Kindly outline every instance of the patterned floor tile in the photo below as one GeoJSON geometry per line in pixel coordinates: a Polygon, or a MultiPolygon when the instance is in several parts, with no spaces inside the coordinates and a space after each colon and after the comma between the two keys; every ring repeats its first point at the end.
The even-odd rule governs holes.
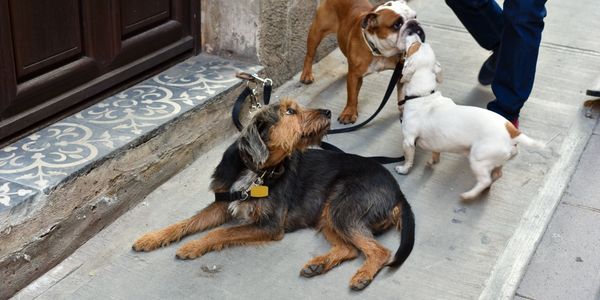
{"type": "Polygon", "coordinates": [[[240,82],[234,75],[238,72],[257,72],[260,67],[222,59],[209,55],[199,55],[183,62],[156,76],[105,100],[77,114],[76,118],[81,122],[100,126],[108,130],[130,135],[132,138],[148,132],[199,105],[240,82]]]}
{"type": "Polygon", "coordinates": [[[70,117],[57,123],[53,124],[10,145],[0,150],[0,177],[15,182],[47,192],[46,191],[74,173],[125,144],[131,139],[130,137],[112,133],[99,127],[80,124],[74,117],[70,117]]]}
{"type": "Polygon", "coordinates": [[[1,179],[0,180],[0,215],[9,211],[13,207],[34,197],[38,192],[37,190],[17,184],[18,183],[11,182],[1,179]]]}
{"type": "Polygon", "coordinates": [[[239,71],[253,73],[259,71],[259,66],[221,59],[215,56],[202,54],[191,58],[145,81],[104,100],[76,114],[26,137],[0,150],[0,178],[40,190],[45,193],[59,183],[98,160],[120,148],[141,138],[147,133],[216,96],[221,92],[230,89],[241,81],[234,76],[239,71]]]}

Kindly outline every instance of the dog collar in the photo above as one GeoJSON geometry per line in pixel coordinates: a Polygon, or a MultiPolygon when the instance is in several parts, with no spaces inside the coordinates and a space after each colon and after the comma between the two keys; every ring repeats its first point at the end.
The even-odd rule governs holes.
{"type": "Polygon", "coordinates": [[[368,40],[364,29],[360,31],[362,31],[362,35],[365,42],[370,51],[373,56],[383,56],[383,55],[380,50],[376,48],[376,47],[373,43],[368,40]]]}
{"type": "Polygon", "coordinates": [[[221,192],[215,193],[215,201],[226,202],[240,201],[244,201],[250,198],[266,198],[269,194],[269,187],[264,184],[265,179],[270,179],[279,177],[284,172],[285,168],[282,163],[269,171],[262,171],[262,174],[254,180],[248,188],[244,190],[231,192],[221,192]]]}
{"type": "Polygon", "coordinates": [[[404,105],[406,102],[414,99],[423,97],[428,96],[435,93],[435,90],[432,90],[429,95],[419,95],[405,96],[403,100],[399,101],[398,104],[400,106],[404,105]]]}

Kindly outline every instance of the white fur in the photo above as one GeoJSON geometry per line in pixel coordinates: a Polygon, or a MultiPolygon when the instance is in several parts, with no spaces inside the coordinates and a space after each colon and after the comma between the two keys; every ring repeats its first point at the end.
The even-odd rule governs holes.
{"type": "MultiPolygon", "coordinates": [[[[477,184],[470,190],[460,195],[465,200],[474,198],[501,176],[501,167],[509,159],[516,155],[516,145],[520,143],[531,146],[543,146],[542,144],[529,138],[522,133],[512,140],[506,127],[508,121],[501,116],[488,110],[476,107],[456,105],[450,98],[443,97],[439,91],[431,94],[441,80],[441,69],[429,44],[423,43],[417,52],[406,59],[403,71],[403,94],[411,96],[417,95],[422,97],[411,100],[404,105],[402,130],[404,138],[403,144],[405,163],[394,168],[398,173],[407,174],[412,166],[415,152],[415,144],[424,149],[436,152],[446,152],[459,153],[468,156],[471,168],[477,179],[477,184]]],[[[419,43],[418,37],[411,35],[406,42],[410,46],[415,40],[419,43]]],[[[432,159],[429,164],[438,162],[432,159]]]]}
{"type": "Polygon", "coordinates": [[[400,54],[405,47],[400,38],[406,28],[406,24],[408,20],[416,19],[416,12],[408,6],[404,0],[398,0],[396,1],[389,1],[377,7],[374,11],[376,13],[385,9],[391,10],[400,16],[404,19],[404,23],[398,32],[398,34],[391,34],[384,39],[380,39],[378,36],[367,33],[366,36],[369,41],[381,52],[384,57],[389,57],[400,54]]]}

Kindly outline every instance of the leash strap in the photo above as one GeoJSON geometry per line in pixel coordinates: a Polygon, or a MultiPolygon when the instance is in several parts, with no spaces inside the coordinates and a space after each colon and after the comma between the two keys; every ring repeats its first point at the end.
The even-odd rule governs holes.
{"type": "MultiPolygon", "coordinates": [[[[240,121],[240,114],[244,103],[247,97],[253,97],[253,102],[252,104],[253,108],[260,108],[261,104],[256,101],[256,89],[251,89],[248,83],[236,100],[232,109],[232,118],[233,122],[238,130],[240,131],[244,128],[240,121]]],[[[255,74],[250,74],[242,72],[236,74],[236,77],[256,84],[261,83],[263,87],[263,101],[264,105],[268,105],[270,101],[272,89],[272,80],[268,78],[264,79],[255,74]]]]}
{"type": "Polygon", "coordinates": [[[232,111],[232,118],[235,125],[240,132],[243,128],[243,126],[240,121],[240,113],[244,102],[247,97],[252,94],[251,88],[247,87],[246,87],[238,97],[234,104],[232,111]]]}
{"type": "MultiPolygon", "coordinates": [[[[386,105],[393,91],[396,84],[399,80],[401,75],[403,65],[402,62],[398,62],[395,68],[385,93],[381,103],[377,109],[368,119],[357,125],[346,128],[334,129],[328,131],[328,134],[334,134],[345,133],[355,131],[366,125],[376,117],[386,105]]],[[[404,161],[404,156],[397,157],[375,156],[367,157],[375,160],[381,164],[387,164],[400,162],[404,161]]],[[[340,152],[346,152],[341,149],[329,143],[322,141],[320,145],[322,149],[331,151],[340,152]]]]}
{"type": "Polygon", "coordinates": [[[231,202],[239,200],[244,200],[248,198],[248,194],[240,191],[236,191],[238,192],[223,192],[215,193],[215,201],[218,202],[231,202]]]}
{"type": "MultiPolygon", "coordinates": [[[[360,129],[374,119],[386,105],[401,75],[403,65],[401,61],[396,65],[389,83],[381,103],[377,109],[369,118],[357,125],[345,128],[334,129],[327,132],[329,134],[335,134],[351,132],[360,129]]],[[[243,104],[248,96],[255,96],[255,91],[248,86],[247,86],[238,97],[233,107],[232,114],[233,122],[240,132],[243,128],[239,118],[243,104]]],[[[235,75],[239,78],[247,80],[250,82],[259,82],[263,84],[263,102],[265,105],[269,104],[272,90],[272,81],[269,79],[262,79],[255,74],[239,73],[235,75]]],[[[397,157],[373,156],[374,157],[367,157],[373,159],[382,164],[389,164],[404,161],[404,156],[397,157]]],[[[343,150],[327,142],[321,142],[320,147],[325,150],[346,153],[343,150]]],[[[216,200],[220,202],[225,200],[216,200]]],[[[260,107],[259,102],[257,107],[260,107]]]]}
{"type": "Polygon", "coordinates": [[[388,101],[401,75],[403,66],[402,62],[398,62],[395,68],[381,103],[377,109],[368,119],[357,125],[345,128],[333,129],[328,131],[328,134],[333,134],[344,133],[358,130],[359,129],[367,124],[375,118],[381,111],[384,107],[388,101]]]}

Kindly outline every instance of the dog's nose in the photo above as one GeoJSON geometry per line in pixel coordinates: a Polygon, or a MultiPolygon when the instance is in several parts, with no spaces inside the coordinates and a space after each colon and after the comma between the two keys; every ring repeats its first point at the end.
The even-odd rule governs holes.
{"type": "Polygon", "coordinates": [[[331,111],[326,109],[321,109],[319,110],[321,114],[322,114],[328,118],[331,118],[331,111]]]}
{"type": "Polygon", "coordinates": [[[425,42],[425,34],[423,29],[417,20],[409,20],[406,25],[407,27],[406,31],[408,35],[414,34],[418,35],[422,42],[425,42]]]}

